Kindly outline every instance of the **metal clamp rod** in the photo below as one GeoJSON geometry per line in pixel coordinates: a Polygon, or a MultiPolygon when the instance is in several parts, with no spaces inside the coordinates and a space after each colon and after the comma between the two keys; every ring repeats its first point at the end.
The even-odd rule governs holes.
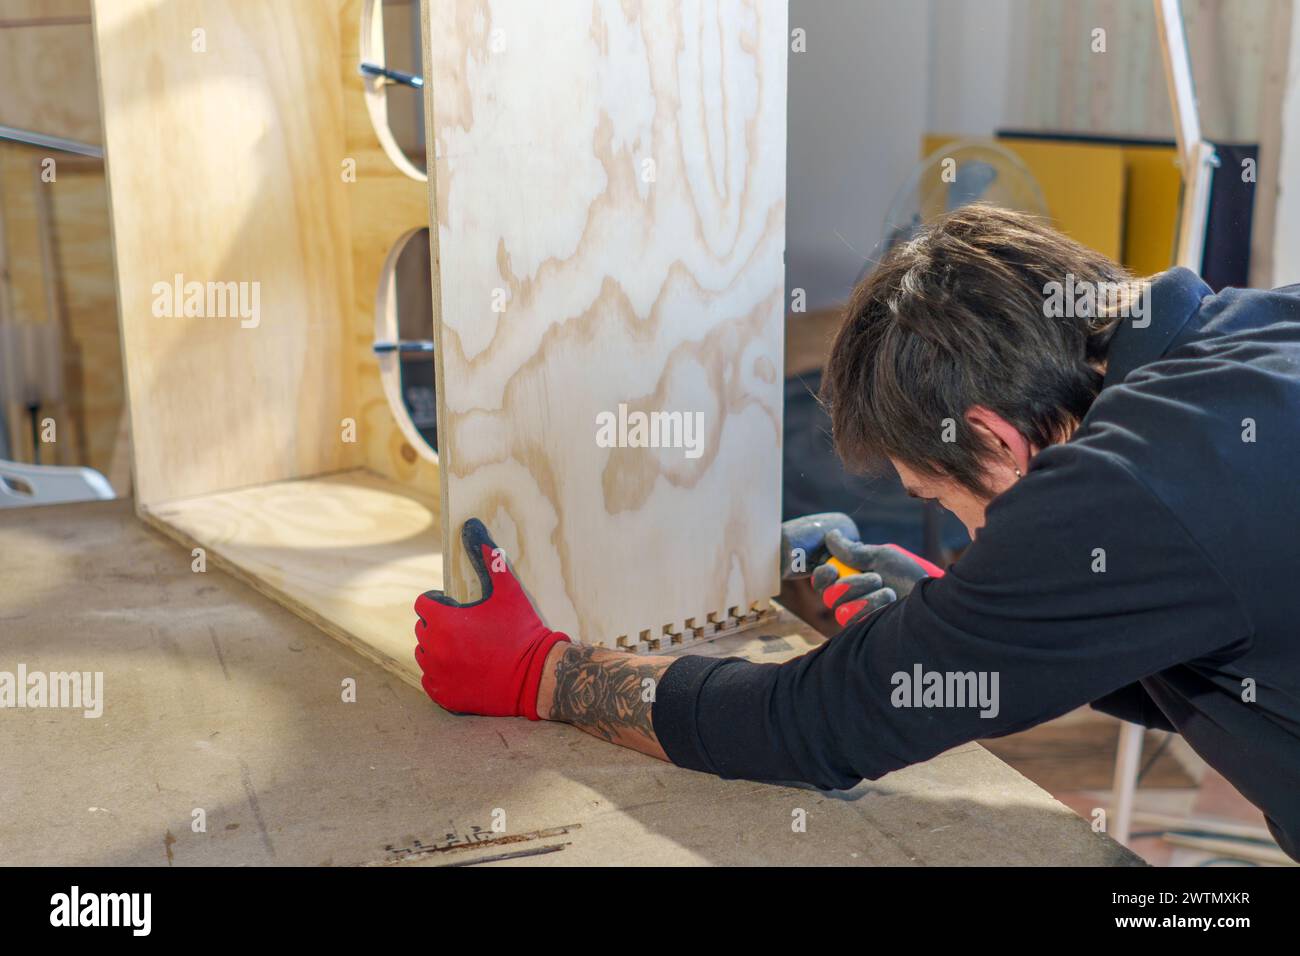
{"type": "Polygon", "coordinates": [[[407,353],[434,353],[434,342],[427,340],[401,340],[396,342],[390,341],[377,341],[372,346],[374,354],[407,353]]]}
{"type": "Polygon", "coordinates": [[[0,124],[0,139],[102,160],[104,154],[102,147],[61,137],[49,135],[0,124]]]}
{"type": "Polygon", "coordinates": [[[362,62],[359,66],[359,72],[364,76],[382,78],[391,82],[415,88],[423,88],[424,80],[422,76],[403,72],[367,62],[362,62]]]}

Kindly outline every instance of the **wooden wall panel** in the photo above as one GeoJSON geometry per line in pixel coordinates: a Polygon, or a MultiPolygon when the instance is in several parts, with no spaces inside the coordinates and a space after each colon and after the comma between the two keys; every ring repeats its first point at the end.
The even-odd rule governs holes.
{"type": "Polygon", "coordinates": [[[425,37],[430,153],[438,157],[430,193],[438,226],[440,445],[449,590],[463,598],[476,592],[457,537],[469,516],[482,517],[507,552],[548,623],[584,641],[648,645],[732,619],[777,592],[780,483],[787,12],[784,0],[741,2],[447,0],[429,5],[425,37]],[[679,448],[600,447],[596,417],[622,406],[633,412],[676,412],[703,417],[703,440],[698,459],[679,448]]]}
{"type": "MultiPolygon", "coordinates": [[[[14,339],[0,345],[16,353],[0,357],[0,393],[9,427],[8,458],[31,463],[35,458],[26,403],[28,397],[41,401],[38,419],[52,418],[56,424],[55,441],[40,446],[40,462],[49,465],[88,465],[107,473],[112,469],[120,414],[124,408],[104,179],[100,162],[15,143],[0,142],[0,321],[12,322],[14,339]],[[47,338],[33,339],[21,329],[39,328],[48,324],[56,328],[47,338]]],[[[120,493],[129,489],[129,471],[122,469],[109,478],[120,493]]]]}
{"type": "Polygon", "coordinates": [[[0,124],[94,144],[101,142],[90,5],[90,0],[0,0],[0,124]]]}
{"type": "Polygon", "coordinates": [[[121,426],[125,408],[125,393],[118,327],[107,191],[101,162],[65,158],[59,161],[56,181],[46,186],[45,198],[48,203],[53,276],[56,283],[57,309],[65,330],[64,376],[66,399],[73,429],[74,462],[102,471],[120,496],[130,492],[129,456],[121,426]]]}
{"type": "Polygon", "coordinates": [[[26,337],[19,334],[20,324],[45,322],[47,318],[48,305],[44,292],[38,203],[32,184],[35,160],[30,149],[18,144],[0,143],[0,414],[4,419],[8,450],[0,450],[0,456],[30,463],[33,459],[33,443],[26,402],[40,397],[30,393],[26,337]]]}
{"type": "Polygon", "coordinates": [[[143,504],[358,466],[361,444],[345,442],[341,424],[354,410],[354,365],[347,360],[353,294],[343,162],[346,152],[340,87],[339,0],[287,0],[268,4],[258,0],[110,0],[94,7],[124,350],[132,418],[138,499],[143,504]],[[261,321],[248,328],[238,318],[154,316],[155,283],[171,283],[178,274],[187,282],[258,283],[261,321]]]}
{"type": "MultiPolygon", "coordinates": [[[[121,426],[125,407],[106,191],[102,162],[47,149],[0,143],[0,218],[5,219],[6,269],[1,279],[16,322],[59,322],[63,362],[61,402],[40,412],[56,418],[57,442],[41,449],[43,463],[90,466],[104,472],[120,495],[130,490],[129,453],[121,426]],[[54,160],[53,179],[39,175],[45,160],[54,160]]],[[[0,124],[93,144],[102,143],[90,0],[0,0],[0,124]]],[[[27,460],[32,456],[27,428],[18,429],[12,454],[27,460]]]]}
{"type": "MultiPolygon", "coordinates": [[[[1173,119],[1166,89],[1152,3],[1141,0],[1010,0],[1009,99],[1005,128],[1167,138],[1173,137],[1173,119]],[[1106,52],[1092,53],[1092,30],[1106,30],[1106,52]]],[[[1266,104],[1265,89],[1279,70],[1285,71],[1285,53],[1272,43],[1291,0],[1186,0],[1181,4],[1204,134],[1213,141],[1256,142],[1276,120],[1266,104]]]]}
{"type": "Polygon", "coordinates": [[[48,320],[49,304],[45,286],[42,248],[40,195],[36,188],[43,153],[25,145],[0,142],[0,217],[3,221],[5,253],[3,278],[10,318],[18,322],[42,322],[48,320]]]}

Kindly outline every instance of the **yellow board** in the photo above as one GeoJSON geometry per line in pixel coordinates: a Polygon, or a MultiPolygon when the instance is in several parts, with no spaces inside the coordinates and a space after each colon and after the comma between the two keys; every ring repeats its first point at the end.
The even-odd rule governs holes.
{"type": "Polygon", "coordinates": [[[1181,178],[1176,162],[1176,149],[1171,146],[1124,146],[1123,153],[1128,184],[1123,264],[1137,275],[1149,275],[1169,268],[1173,261],[1181,188],[1181,178]]]}
{"type": "MultiPolygon", "coordinates": [[[[1172,261],[1181,183],[1173,147],[1012,138],[1000,138],[996,141],[1023,161],[1042,189],[1049,213],[1058,228],[1083,244],[1120,262],[1140,276],[1168,269],[1172,261]]],[[[931,133],[923,138],[923,154],[927,156],[959,138],[931,133]]]]}
{"type": "MultiPolygon", "coordinates": [[[[1117,260],[1121,257],[1124,232],[1125,175],[1122,153],[1118,148],[1111,146],[1014,139],[997,142],[1022,160],[1040,185],[1051,216],[1058,228],[1079,242],[1117,260]]],[[[956,137],[930,135],[924,138],[924,148],[926,157],[947,144],[958,141],[956,137]]]]}

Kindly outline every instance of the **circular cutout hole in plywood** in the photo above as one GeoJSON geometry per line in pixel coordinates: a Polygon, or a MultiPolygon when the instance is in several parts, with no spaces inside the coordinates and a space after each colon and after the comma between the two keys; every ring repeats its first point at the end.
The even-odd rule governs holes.
{"type": "Polygon", "coordinates": [[[382,270],[375,312],[375,345],[384,391],[399,427],[407,441],[422,457],[437,461],[436,366],[433,345],[433,312],[429,230],[425,227],[408,232],[391,248],[382,270]]]}
{"type": "Polygon", "coordinates": [[[420,0],[366,0],[362,12],[360,55],[367,110],[381,146],[390,159],[403,173],[419,181],[427,181],[423,86],[412,86],[409,81],[418,80],[422,85],[423,63],[420,0]],[[386,76],[374,71],[387,71],[386,76]]]}

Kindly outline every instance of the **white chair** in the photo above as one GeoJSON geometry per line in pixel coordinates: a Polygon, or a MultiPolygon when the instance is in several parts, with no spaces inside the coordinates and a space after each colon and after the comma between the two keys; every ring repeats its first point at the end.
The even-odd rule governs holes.
{"type": "Polygon", "coordinates": [[[1127,846],[1130,841],[1140,763],[1146,727],[1122,720],[1120,727],[1112,793],[1113,797],[1109,833],[1117,841],[1127,846]]]}
{"type": "Polygon", "coordinates": [[[5,508],[111,499],[116,497],[110,484],[100,472],[91,468],[33,465],[0,460],[0,509],[5,508]]]}

